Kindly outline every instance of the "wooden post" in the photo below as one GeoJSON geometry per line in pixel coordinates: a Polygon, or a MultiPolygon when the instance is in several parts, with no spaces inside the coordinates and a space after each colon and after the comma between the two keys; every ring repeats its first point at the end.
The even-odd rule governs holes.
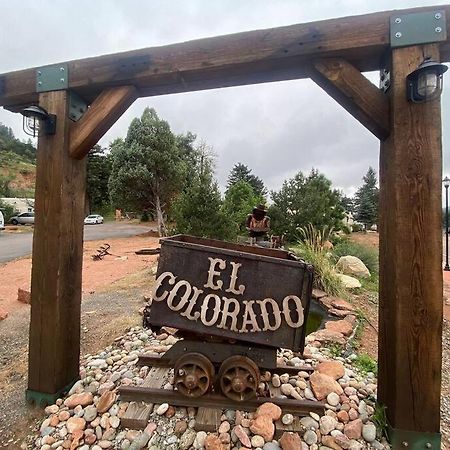
{"type": "Polygon", "coordinates": [[[55,136],[40,136],[38,144],[36,186],[36,220],[34,232],[31,292],[31,316],[29,350],[29,365],[27,399],[41,405],[53,402],[64,389],[68,387],[79,378],[80,330],[81,288],[84,204],[86,171],[86,160],[76,160],[69,156],[70,123],[68,119],[68,94],[65,90],[40,94],[39,104],[49,112],[57,115],[57,128],[55,136]]]}
{"type": "Polygon", "coordinates": [[[387,417],[392,430],[394,448],[413,447],[412,443],[418,439],[425,439],[423,449],[428,441],[432,446],[427,448],[439,449],[442,327],[443,301],[442,267],[441,184],[442,169],[441,154],[441,121],[439,100],[421,104],[409,103],[406,98],[406,76],[418,67],[426,55],[439,62],[438,44],[392,49],[392,57],[390,98],[391,136],[381,145],[380,162],[380,289],[379,340],[379,389],[378,400],[387,407],[387,417]]]}

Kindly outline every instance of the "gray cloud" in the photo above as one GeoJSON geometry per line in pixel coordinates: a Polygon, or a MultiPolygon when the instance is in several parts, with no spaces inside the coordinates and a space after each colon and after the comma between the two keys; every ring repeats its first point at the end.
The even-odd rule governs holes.
{"type": "MultiPolygon", "coordinates": [[[[379,143],[371,134],[310,80],[284,82],[171,95],[138,100],[102,139],[101,144],[105,146],[115,137],[124,136],[130,119],[141,114],[145,106],[154,107],[160,116],[169,121],[173,130],[178,133],[190,130],[213,147],[218,156],[217,175],[221,187],[225,185],[228,172],[236,162],[243,162],[262,178],[270,189],[279,189],[283,180],[300,170],[308,172],[312,167],[317,168],[333,181],[334,186],[352,194],[370,165],[378,169],[379,143]]],[[[370,2],[366,0],[324,1],[301,2],[297,0],[248,0],[241,2],[234,0],[191,0],[187,2],[157,0],[147,1],[61,0],[57,2],[24,0],[17,2],[0,0],[0,73],[61,61],[183,41],[203,37],[371,12],[386,9],[398,9],[446,2],[415,0],[370,2]]],[[[21,130],[21,117],[0,109],[0,121],[13,128],[15,134],[21,138],[25,137],[21,130]]],[[[444,135],[444,148],[450,137],[447,124],[450,108],[450,89],[446,87],[442,99],[444,135]]],[[[450,162],[448,152],[444,152],[446,167],[450,162]]],[[[376,83],[377,74],[368,76],[376,83]]]]}

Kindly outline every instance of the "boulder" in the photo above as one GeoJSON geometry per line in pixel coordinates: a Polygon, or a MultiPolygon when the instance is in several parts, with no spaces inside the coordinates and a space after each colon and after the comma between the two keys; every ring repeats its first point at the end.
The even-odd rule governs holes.
{"type": "Polygon", "coordinates": [[[363,262],[358,258],[354,256],[349,255],[343,256],[337,261],[336,268],[341,271],[345,274],[358,277],[366,278],[370,277],[370,272],[363,262]]]}
{"type": "Polygon", "coordinates": [[[343,364],[339,361],[323,361],[317,365],[316,370],[322,374],[327,375],[331,377],[336,380],[343,377],[345,373],[345,368],[343,364]]]}
{"type": "Polygon", "coordinates": [[[331,301],[331,306],[336,309],[341,310],[350,311],[354,311],[354,308],[352,304],[351,304],[347,301],[341,298],[337,297],[329,297],[331,301]]]}
{"type": "Polygon", "coordinates": [[[336,275],[340,280],[343,285],[346,289],[352,289],[361,288],[361,284],[358,279],[355,278],[350,276],[338,273],[336,273],[336,275]]]}
{"type": "Polygon", "coordinates": [[[328,330],[336,332],[341,333],[345,336],[350,336],[353,331],[353,327],[351,323],[349,321],[345,320],[339,320],[335,321],[330,321],[325,323],[325,328],[328,330]]]}

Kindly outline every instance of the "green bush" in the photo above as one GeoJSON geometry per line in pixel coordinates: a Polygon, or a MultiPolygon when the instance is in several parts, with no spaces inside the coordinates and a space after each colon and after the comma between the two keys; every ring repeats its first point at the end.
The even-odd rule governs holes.
{"type": "Polygon", "coordinates": [[[352,231],[355,232],[360,232],[364,230],[363,226],[362,225],[358,223],[354,223],[353,225],[352,223],[352,231]]]}
{"type": "Polygon", "coordinates": [[[341,256],[345,256],[349,255],[357,257],[363,262],[372,274],[377,274],[379,270],[378,252],[376,249],[372,248],[353,242],[349,240],[343,240],[336,244],[333,250],[334,262],[337,262],[341,256]]]}

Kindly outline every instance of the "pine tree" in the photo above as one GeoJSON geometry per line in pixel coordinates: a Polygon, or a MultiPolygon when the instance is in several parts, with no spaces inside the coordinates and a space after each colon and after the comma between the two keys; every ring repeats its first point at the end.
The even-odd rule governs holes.
{"type": "Polygon", "coordinates": [[[227,182],[227,191],[235,184],[240,181],[246,182],[252,186],[254,193],[258,196],[265,197],[267,194],[267,190],[262,180],[258,177],[251,173],[252,171],[245,165],[241,163],[237,163],[230,172],[227,182]]]}
{"type": "Polygon", "coordinates": [[[377,178],[375,170],[370,166],[366,174],[363,178],[364,183],[358,190],[355,195],[355,216],[356,220],[364,224],[367,230],[373,225],[378,223],[378,204],[379,190],[377,186],[377,178]]]}

